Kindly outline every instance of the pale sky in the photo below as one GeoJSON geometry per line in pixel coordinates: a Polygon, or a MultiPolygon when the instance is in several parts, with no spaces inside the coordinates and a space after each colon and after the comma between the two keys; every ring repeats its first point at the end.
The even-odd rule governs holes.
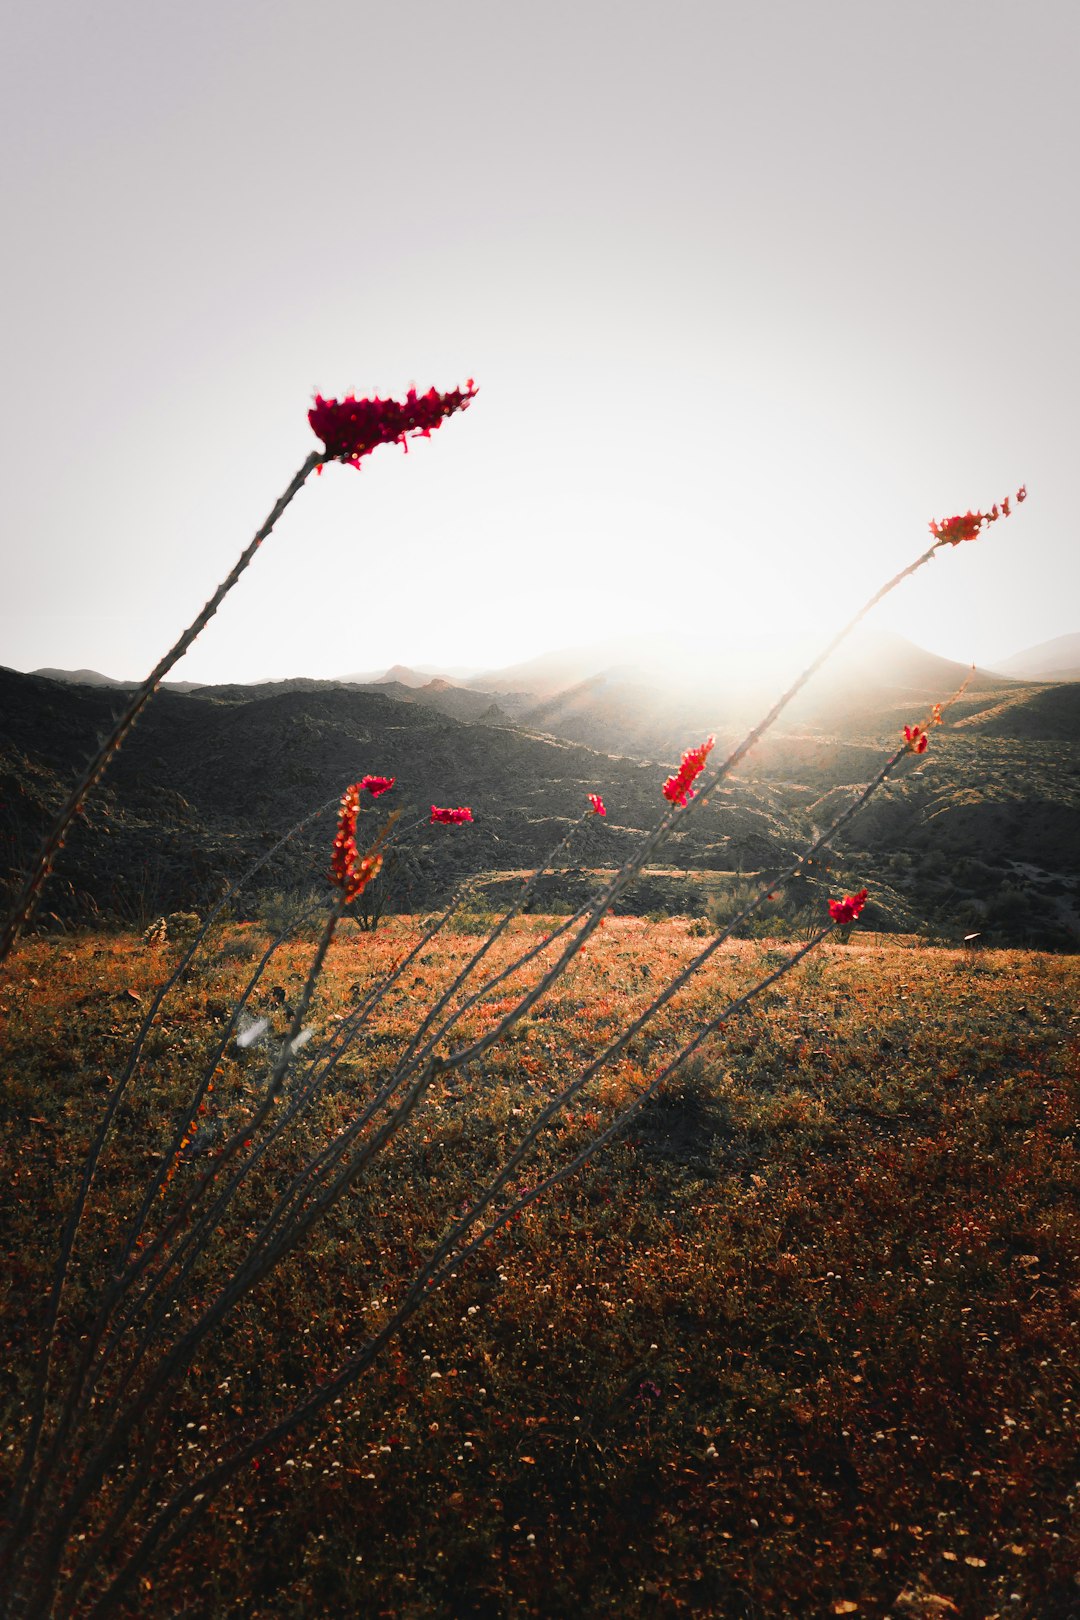
{"type": "Polygon", "coordinates": [[[978,542],[953,549],[895,597],[879,621],[937,653],[982,663],[1080,627],[1078,500],[1080,12],[1075,0],[849,0],[551,1],[355,0],[39,0],[7,10],[0,78],[4,162],[2,664],[94,668],[125,679],[143,676],[212,591],[308,451],[311,394],[393,394],[478,380],[479,398],[431,439],[313,479],[174,678],[244,680],[377,669],[397,661],[497,666],[565,645],[681,625],[696,647],[835,624],[928,543],[928,520],[992,503],[1027,481],[1029,503],[978,542]]]}

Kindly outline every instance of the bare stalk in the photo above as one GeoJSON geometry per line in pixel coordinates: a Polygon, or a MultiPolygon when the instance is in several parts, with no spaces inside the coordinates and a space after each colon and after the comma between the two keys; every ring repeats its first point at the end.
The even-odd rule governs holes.
{"type": "Polygon", "coordinates": [[[566,1178],[624,1125],[649,1094],[712,1028],[744,1009],[756,995],[777,981],[834,929],[830,926],[787,959],[780,967],[727,1006],[664,1071],[612,1125],[568,1164],[492,1219],[484,1231],[459,1250],[455,1246],[498,1191],[524,1155],[517,1153],[486,1191],[457,1222],[414,1279],[400,1305],[380,1331],[331,1378],[275,1423],[184,1487],[151,1523],[140,1545],[88,1612],[88,1620],[98,1620],[112,1611],[157,1550],[164,1555],[188,1535],[213,1496],[247,1463],[315,1417],[362,1374],[405,1324],[425,1307],[449,1272],[493,1236],[547,1188],[566,1178]]]}
{"type": "MultiPolygon", "coordinates": [[[[266,1094],[254,1121],[245,1130],[256,1129],[258,1120],[271,1110],[278,1097],[293,1056],[293,1046],[300,1031],[345,903],[341,895],[328,915],[278,1058],[271,1071],[266,1094]]],[[[48,1570],[56,1566],[72,1522],[102,1474],[101,1462],[104,1451],[106,1468],[116,1446],[118,1433],[115,1429],[107,1435],[99,1450],[87,1465],[68,1502],[56,1515],[42,1561],[43,1569],[48,1570]]],[[[145,1403],[135,1411],[130,1423],[119,1429],[120,1443],[145,1408],[145,1403]]],[[[238,1131],[232,1139],[237,1146],[244,1134],[238,1131]]]]}
{"type": "MultiPolygon", "coordinates": [[[[654,1016],[738,925],[758,909],[772,888],[764,887],[718,937],[662,991],[624,1033],[535,1118],[520,1143],[489,1184],[449,1230],[417,1276],[394,1320],[404,1323],[456,1265],[537,1196],[539,1188],[496,1217],[480,1236],[459,1251],[456,1246],[498,1195],[531,1150],[544,1126],[573,1100],[595,1074],[654,1016]]],[[[457,1052],[431,1065],[411,1088],[400,1107],[299,1220],[294,1217],[260,1256],[257,1239],[247,1259],[200,1321],[196,1321],[170,1355],[172,1369],[160,1368],[124,1419],[123,1430],[128,1431],[148,1399],[154,1400],[194,1354],[196,1346],[236,1302],[295,1249],[316,1221],[355,1181],[357,1174],[409,1118],[438,1071],[447,1072],[457,1067],[457,1052]]],[[[730,1003],[721,1014],[709,1021],[607,1130],[585,1147],[571,1163],[543,1181],[542,1188],[564,1179],[621,1128],[640,1105],[719,1024],[743,1010],[753,998],[788,971],[833,930],[830,925],[792,955],[778,969],[730,1003]]],[[[791,875],[863,808],[911,747],[906,744],[895,752],[856,798],[791,866],[791,875]]],[[[374,1341],[353,1362],[356,1376],[370,1362],[374,1341]]],[[[186,1491],[179,1495],[192,1502],[201,1498],[186,1491]]],[[[282,1438],[282,1420],[272,1433],[282,1438]]],[[[205,1486],[216,1471],[198,1482],[205,1486]]],[[[302,1403],[303,1411],[310,1417],[309,1403],[302,1403]]]]}
{"type": "MultiPolygon", "coordinates": [[[[438,921],[391,974],[387,976],[352,1017],[350,1032],[344,1037],[338,1031],[337,1048],[320,1070],[313,1061],[304,1087],[243,1164],[236,1171],[211,1208],[204,1212],[197,1225],[188,1231],[181,1246],[194,1256],[203,1238],[219,1221],[239,1186],[271,1146],[308,1105],[370,1013],[419,950],[448,919],[460,898],[461,890],[438,921]]],[[[418,1043],[418,1037],[493,946],[511,922],[521,912],[543,874],[556,863],[584,817],[573,824],[542,866],[522,883],[514,902],[421,1024],[406,1054],[410,1056],[418,1043]]],[[[361,1114],[364,1127],[397,1088],[397,1072],[361,1114]]],[[[200,1185],[185,1207],[185,1214],[192,1210],[203,1189],[200,1185]]],[[[273,1224],[274,1214],[280,1212],[287,1188],[268,1221],[273,1224]]],[[[177,1282],[181,1282],[190,1268],[190,1262],[177,1282]]],[[[174,1265],[176,1255],[172,1255],[168,1264],[174,1265]]]]}
{"type": "MultiPolygon", "coordinates": [[[[271,1146],[309,1103],[327,1071],[317,1073],[234,1173],[213,1204],[185,1233],[137,1297],[130,1294],[135,1284],[188,1219],[222,1168],[220,1161],[210,1166],[173,1212],[167,1224],[133,1261],[133,1254],[155,1196],[162,1187],[188,1121],[192,1118],[239,1016],[272,956],[296,922],[269,945],[232,1013],[228,1027],[192,1098],[177,1116],[174,1139],[148,1189],[114,1269],[114,1275],[86,1343],[42,1471],[43,1484],[73,1421],[96,1386],[100,1372],[118,1347],[125,1332],[149,1304],[170,1272],[182,1266],[170,1289],[148,1323],[122,1385],[126,1387],[163,1322],[166,1309],[185,1280],[210,1229],[218,1223],[238,1187],[271,1146]],[[86,1381],[112,1312],[125,1297],[128,1307],[120,1313],[100,1359],[98,1374],[86,1381]]],[[[417,954],[446,923],[468,886],[462,885],[439,918],[425,931],[418,942],[377,985],[354,1015],[360,1021],[371,1012],[417,954]]],[[[165,989],[173,985],[205,933],[204,929],[165,989]]],[[[312,818],[308,816],[275,846],[275,850],[312,818]]],[[[337,803],[337,797],[320,807],[312,816],[337,803]]],[[[266,856],[247,875],[246,882],[270,855],[266,856]]],[[[34,1501],[25,1510],[32,1514],[34,1501]]],[[[28,1450],[28,1465],[34,1459],[28,1450]]]]}
{"type": "MultiPolygon", "coordinates": [[[[103,1149],[119,1106],[134,1075],[147,1037],[164,1001],[187,969],[211,928],[231,899],[300,831],[337,802],[336,797],[314,809],[292,827],[222,897],[184,953],[168,979],[160,986],[137,1032],[127,1064],[108,1097],[105,1110],[87,1154],[80,1186],[64,1229],[47,1308],[43,1345],[39,1353],[31,1419],[20,1466],[11,1494],[8,1511],[9,1527],[0,1544],[0,1568],[4,1567],[11,1546],[16,1544],[25,1525],[24,1497],[34,1466],[44,1417],[59,1314],[76,1238],[103,1149]]],[[[120,1264],[127,1262],[141,1227],[137,1224],[120,1264]]]]}
{"type": "MultiPolygon", "coordinates": [[[[791,879],[862,810],[911,748],[907,743],[896,751],[849,806],[805,849],[787,871],[765,885],[710,943],[653,998],[643,1012],[558,1095],[539,1112],[519,1145],[482,1197],[461,1219],[454,1231],[466,1232],[495,1196],[535,1143],[544,1127],[585,1088],[598,1072],[620,1054],[630,1042],[764,902],[775,887],[791,879]]],[[[318,1191],[317,1180],[340,1163],[362,1128],[357,1120],[293,1181],[293,1209],[273,1211],[252,1243],[252,1252],[270,1241],[275,1226],[290,1233],[304,1203],[308,1187],[316,1185],[315,1203],[306,1205],[301,1218],[305,1231],[353,1184],[362,1162],[371,1158],[365,1144],[361,1159],[352,1159],[329,1186],[318,1191]]],[[[459,1052],[452,1052],[443,1059],[443,1073],[450,1073],[462,1066],[459,1052]]],[[[513,1008],[497,1028],[498,1038],[505,1034],[516,1016],[513,1008]]],[[[443,1246],[448,1254],[454,1240],[451,1235],[443,1246]]],[[[277,1252],[283,1252],[279,1237],[277,1252]]]]}
{"type": "MultiPolygon", "coordinates": [[[[83,1348],[78,1367],[70,1379],[68,1393],[47,1455],[42,1464],[41,1474],[44,1481],[60,1447],[98,1380],[87,1377],[113,1312],[121,1301],[127,1300],[127,1313],[122,1312],[100,1360],[104,1366],[119,1343],[124,1329],[145,1303],[162,1273],[138,1297],[131,1294],[135,1283],[188,1218],[189,1202],[182,1203],[155,1237],[130,1264],[133,1252],[155,1198],[161,1193],[182,1146],[183,1135],[206,1093],[218,1063],[238,1019],[271,960],[289,934],[315,909],[313,905],[269,943],[235,1006],[225,1033],[204,1070],[194,1096],[179,1116],[172,1139],[162,1155],[160,1167],[151,1180],[124,1251],[113,1267],[113,1274],[83,1348]]],[[[213,1172],[205,1173],[191,1198],[195,1201],[213,1178],[213,1172]]]]}

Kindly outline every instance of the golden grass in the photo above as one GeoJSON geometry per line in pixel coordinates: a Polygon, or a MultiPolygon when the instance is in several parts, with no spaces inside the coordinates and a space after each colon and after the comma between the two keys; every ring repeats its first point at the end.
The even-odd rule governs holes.
{"type": "MultiPolygon", "coordinates": [[[[1028,953],[922,950],[856,935],[848,947],[830,943],[717,1037],[639,1115],[627,1134],[470,1260],[325,1422],[238,1476],[193,1537],[139,1592],[132,1614],[471,1616],[927,1614],[1065,1616],[1076,1600],[1070,1523],[1077,1490],[1075,1401],[1078,1396],[1077,959],[1028,953]]],[[[365,1340],[462,1202],[547,1100],[701,945],[684,924],[613,918],[545,1001],[483,1065],[438,1087],[366,1181],[326,1221],[295,1264],[273,1276],[196,1362],[163,1445],[179,1480],[222,1438],[248,1434],[365,1340]]],[[[0,982],[5,1029],[5,1433],[16,1435],[42,1302],[79,1156],[171,952],[126,937],[27,942],[0,982]]],[[[71,1301],[76,1316],[92,1302],[107,1242],[163,1152],[166,1122],[227,1018],[262,934],[233,928],[169,999],[98,1179],[71,1301]]],[[[235,1222],[202,1260],[206,1288],[235,1255],[278,1179],[346,1120],[475,940],[455,934],[424,951],[363,1045],[342,1062],[307,1124],[247,1188],[235,1222]]],[[[732,943],[544,1138],[518,1186],[532,1184],[600,1128],[694,1026],[781,958],[783,945],[732,943]]],[[[371,936],[346,931],[333,947],[311,1018],[321,1036],[417,937],[417,922],[399,917],[371,936]]],[[[266,1057],[229,1050],[200,1127],[230,1126],[253,1109],[266,1057]]],[[[294,996],[310,946],[283,950],[264,984],[294,996]]],[[[527,918],[495,950],[496,967],[546,923],[527,918]]],[[[178,1193],[202,1164],[197,1153],[169,1186],[178,1193]]],[[[479,1033],[510,986],[462,1032],[479,1033]]],[[[284,1029],[279,997],[256,1005],[284,1029]]]]}

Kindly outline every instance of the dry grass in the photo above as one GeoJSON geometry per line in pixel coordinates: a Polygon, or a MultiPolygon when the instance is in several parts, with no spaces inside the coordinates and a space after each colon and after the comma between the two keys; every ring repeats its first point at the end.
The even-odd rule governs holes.
{"type": "MultiPolygon", "coordinates": [[[[1074,1613],[1078,1282],[1078,963],[1071,957],[914,949],[856,936],[850,946],[828,945],[715,1039],[645,1108],[627,1135],[470,1261],[323,1425],[242,1475],[218,1500],[193,1539],[138,1595],[132,1614],[453,1616],[946,1614],[1051,1617],[1074,1613]]],[[[175,1414],[172,1486],[224,1435],[244,1435],[333,1368],[378,1325],[451,1216],[537,1110],[700,944],[685,924],[613,919],[537,1010],[487,1063],[435,1092],[360,1189],[333,1212],[295,1266],[271,1279],[195,1365],[175,1414]]],[[[125,937],[26,943],[0,986],[6,1030],[4,1206],[5,1433],[16,1433],[42,1301],[78,1157],[170,953],[125,937]]],[[[170,998],[97,1184],[72,1303],[92,1300],[107,1241],[162,1153],[169,1114],[223,1027],[262,934],[234,928],[170,998]]],[[[308,1124],[250,1184],[235,1224],[203,1259],[207,1287],[228,1263],[279,1178],[347,1118],[416,1022],[416,1012],[478,941],[456,933],[424,953],[364,1045],[340,1065],[308,1124]]],[[[544,1139],[528,1183],[570,1155],[676,1047],[697,1011],[709,1015],[782,955],[779,945],[731,944],[544,1139]]],[[[333,948],[312,1014],[321,1035],[418,936],[413,919],[396,919],[372,937],[346,932],[333,948]]],[[[178,1192],[216,1136],[254,1108],[267,1058],[256,1049],[225,1058],[178,1192]]],[[[260,1006],[281,1028],[307,957],[300,946],[278,956],[260,1006]]],[[[516,924],[501,953],[545,926],[533,917],[516,924]]],[[[499,998],[462,1033],[498,1015],[499,998]]]]}

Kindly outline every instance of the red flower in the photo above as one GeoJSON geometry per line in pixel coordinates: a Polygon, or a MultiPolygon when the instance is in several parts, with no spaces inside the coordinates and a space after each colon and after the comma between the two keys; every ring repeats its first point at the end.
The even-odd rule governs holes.
{"type": "Polygon", "coordinates": [[[474,819],[470,808],[466,807],[450,808],[442,808],[431,805],[430,823],[453,824],[458,824],[470,822],[474,819]]]}
{"type": "Polygon", "coordinates": [[[595,814],[601,816],[606,816],[606,808],[601,797],[591,792],[588,796],[589,801],[595,814]]]}
{"type": "Polygon", "coordinates": [[[359,858],[355,838],[356,821],[362,783],[355,783],[348,788],[342,798],[337,832],[332,849],[330,880],[343,889],[346,905],[356,898],[379,872],[383,859],[381,855],[367,854],[359,858]]]}
{"type": "Polygon", "coordinates": [[[390,790],[396,782],[396,778],[387,778],[382,776],[366,775],[358,785],[360,790],[367,790],[373,799],[390,790]]]}
{"type": "Polygon", "coordinates": [[[956,544],[976,538],[984,522],[994,521],[990,514],[975,513],[969,510],[966,514],[938,522],[932,521],[930,525],[931,532],[940,543],[956,544]]]}
{"type": "Polygon", "coordinates": [[[840,926],[848,925],[858,918],[868,899],[868,890],[864,888],[856,894],[846,897],[842,900],[830,900],[828,904],[830,916],[834,922],[840,926]]]}
{"type": "Polygon", "coordinates": [[[339,401],[325,399],[319,394],[307,416],[313,432],[324,443],[329,457],[359,468],[360,460],[381,444],[401,442],[405,449],[407,436],[429,437],[447,416],[466,407],[478,391],[470,378],[464,390],[455,389],[441,395],[433,388],[420,396],[411,388],[404,403],[389,399],[357,399],[351,395],[339,401]]]}
{"type": "Polygon", "coordinates": [[[706,758],[716,740],[711,735],[704,743],[687,751],[684,755],[678,772],[666,780],[662,790],[665,797],[672,803],[682,807],[696,794],[691,784],[704,767],[706,758]]]}
{"type": "MultiPolygon", "coordinates": [[[[988,513],[969,511],[962,516],[958,515],[941,521],[931,521],[930,530],[939,544],[949,543],[953,545],[976,538],[983,526],[997,521],[999,517],[1011,516],[1010,499],[1006,497],[999,508],[996,503],[988,513]]],[[[1016,493],[1015,499],[1019,503],[1026,499],[1026,487],[1022,486],[1016,493]]]]}
{"type": "Polygon", "coordinates": [[[924,752],[928,745],[928,734],[917,725],[913,727],[904,725],[904,737],[910,751],[920,754],[924,752]]]}

